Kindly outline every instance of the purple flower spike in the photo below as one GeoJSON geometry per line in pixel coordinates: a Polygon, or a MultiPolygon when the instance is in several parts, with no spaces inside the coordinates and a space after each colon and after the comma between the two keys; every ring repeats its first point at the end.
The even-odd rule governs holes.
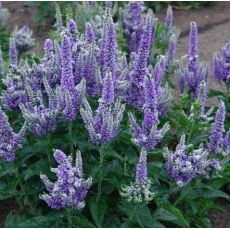
{"type": "Polygon", "coordinates": [[[103,99],[99,99],[99,105],[97,110],[96,111],[95,116],[88,102],[85,97],[85,99],[83,99],[83,106],[80,110],[82,118],[84,122],[86,128],[89,133],[91,141],[96,144],[105,144],[109,142],[118,134],[121,121],[123,117],[123,114],[125,109],[125,105],[121,104],[121,100],[117,99],[114,103],[110,103],[110,104],[104,102],[108,99],[107,98],[103,99]]]}
{"type": "Polygon", "coordinates": [[[26,124],[25,122],[19,133],[15,133],[11,127],[7,117],[1,108],[0,106],[0,141],[1,139],[0,146],[0,157],[1,157],[7,161],[13,161],[15,158],[15,154],[16,150],[20,148],[26,131],[26,124]]]}
{"type": "Polygon", "coordinates": [[[210,155],[208,151],[202,147],[191,152],[187,151],[188,147],[185,142],[185,135],[182,135],[179,143],[176,148],[174,152],[171,151],[167,148],[165,148],[165,157],[166,161],[165,166],[167,173],[173,178],[174,178],[178,186],[183,186],[198,176],[201,175],[208,177],[210,171],[214,169],[220,169],[220,164],[218,160],[210,158],[210,155]]]}
{"type": "Polygon", "coordinates": [[[224,144],[224,149],[226,152],[230,152],[230,131],[229,129],[226,133],[225,138],[224,136],[223,146],[224,144]]]}
{"type": "Polygon", "coordinates": [[[85,30],[85,38],[88,43],[93,43],[95,40],[95,33],[93,28],[91,24],[90,23],[86,23],[85,30]]]}
{"type": "Polygon", "coordinates": [[[214,123],[212,124],[211,133],[210,132],[208,147],[210,152],[213,153],[219,153],[222,149],[223,138],[224,128],[224,124],[226,112],[225,105],[222,101],[221,104],[218,110],[217,110],[214,123]]]}
{"type": "Polygon", "coordinates": [[[147,155],[145,150],[142,150],[140,156],[139,160],[136,166],[136,183],[145,183],[147,180],[148,179],[147,174],[147,155]]]}
{"type": "Polygon", "coordinates": [[[9,52],[10,64],[13,66],[17,66],[18,61],[17,52],[16,43],[14,37],[11,37],[10,40],[9,48],[9,52]]]}
{"type": "Polygon", "coordinates": [[[61,88],[64,89],[70,90],[74,90],[74,82],[72,66],[72,57],[71,44],[70,39],[66,36],[65,36],[62,41],[61,46],[62,67],[61,82],[61,88]]]}
{"type": "Polygon", "coordinates": [[[168,49],[166,57],[166,68],[170,68],[173,64],[175,58],[176,52],[176,45],[177,41],[176,40],[176,36],[173,34],[170,39],[168,47],[168,49]]]}
{"type": "Polygon", "coordinates": [[[128,202],[141,203],[145,202],[147,203],[151,201],[154,197],[155,193],[151,191],[151,185],[152,183],[150,179],[148,179],[147,172],[147,153],[145,149],[142,149],[140,155],[139,160],[136,166],[136,169],[135,182],[130,184],[129,186],[125,185],[122,185],[120,193],[121,196],[127,199],[128,202]]]}
{"type": "Polygon", "coordinates": [[[71,19],[71,20],[68,21],[67,25],[68,31],[72,34],[76,33],[77,29],[77,25],[75,21],[71,19]]]}
{"type": "Polygon", "coordinates": [[[198,33],[197,26],[195,22],[191,22],[190,28],[189,41],[188,59],[189,63],[188,62],[188,67],[189,71],[190,71],[196,74],[196,73],[198,69],[198,65],[197,61],[198,57],[198,33]]]}
{"type": "Polygon", "coordinates": [[[222,81],[228,84],[230,81],[230,41],[223,46],[219,52],[215,53],[213,57],[214,71],[214,76],[216,80],[221,81],[222,81]]]}
{"type": "Polygon", "coordinates": [[[128,102],[134,107],[139,109],[142,108],[144,99],[143,90],[145,76],[147,72],[148,59],[150,54],[150,50],[152,42],[154,35],[154,31],[156,27],[156,23],[157,21],[154,17],[153,12],[149,11],[146,17],[146,19],[143,33],[141,36],[140,44],[136,58],[135,57],[134,67],[133,71],[130,72],[130,87],[127,98],[128,102]]]}
{"type": "Polygon", "coordinates": [[[57,181],[51,182],[46,175],[40,175],[41,179],[45,185],[48,193],[40,196],[40,199],[44,200],[48,205],[51,209],[71,208],[79,210],[85,207],[85,198],[92,183],[92,179],[91,177],[86,180],[83,179],[82,164],[81,154],[78,150],[77,154],[75,167],[73,164],[73,161],[71,157],[66,155],[65,153],[60,150],[54,150],[54,157],[58,164],[58,168],[52,168],[51,171],[55,173],[57,177],[57,181]]]}
{"type": "Polygon", "coordinates": [[[125,38],[126,38],[128,46],[130,53],[133,52],[137,52],[139,46],[141,35],[143,32],[144,19],[145,15],[143,14],[144,4],[142,1],[134,2],[129,2],[123,12],[120,12],[121,20],[123,25],[125,38]]]}
{"type": "Polygon", "coordinates": [[[114,82],[112,77],[112,73],[109,71],[107,71],[106,74],[103,85],[102,96],[102,102],[107,104],[111,104],[114,103],[115,97],[114,86],[114,82]]]}
{"type": "Polygon", "coordinates": [[[102,35],[106,38],[105,39],[103,58],[102,73],[102,77],[105,77],[107,71],[109,70],[111,73],[114,80],[115,80],[116,76],[115,77],[116,63],[117,44],[116,41],[116,32],[114,23],[111,15],[109,15],[107,20],[108,20],[106,27],[104,31],[105,35],[102,35]]]}
{"type": "Polygon", "coordinates": [[[173,15],[172,6],[169,5],[168,7],[166,16],[165,21],[165,26],[166,28],[165,37],[167,41],[170,37],[172,32],[173,20],[173,15]]]}

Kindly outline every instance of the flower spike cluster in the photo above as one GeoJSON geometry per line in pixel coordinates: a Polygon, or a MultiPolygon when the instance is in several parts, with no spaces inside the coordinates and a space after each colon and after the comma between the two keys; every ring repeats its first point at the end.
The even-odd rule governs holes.
{"type": "Polygon", "coordinates": [[[15,133],[11,127],[8,121],[8,119],[1,107],[0,108],[0,153],[0,157],[6,160],[7,161],[13,161],[15,158],[15,151],[20,148],[26,131],[26,124],[25,122],[19,133],[15,133]]]}
{"type": "Polygon", "coordinates": [[[224,102],[221,102],[221,104],[216,113],[214,122],[213,122],[210,133],[208,146],[210,153],[223,153],[227,151],[228,152],[230,148],[229,136],[229,132],[228,130],[225,134],[224,121],[225,123],[226,110],[224,102]]]}
{"type": "Polygon", "coordinates": [[[169,40],[172,34],[173,30],[172,31],[173,27],[173,13],[172,6],[169,5],[167,9],[167,12],[165,20],[165,24],[164,24],[166,29],[165,34],[165,40],[169,40]]]}
{"type": "Polygon", "coordinates": [[[10,38],[9,48],[9,52],[10,64],[13,66],[17,66],[18,62],[18,56],[17,51],[15,38],[13,37],[10,38]]]}
{"type": "Polygon", "coordinates": [[[142,32],[143,32],[144,18],[143,12],[144,8],[144,3],[140,1],[137,1],[133,2],[129,2],[124,10],[125,11],[120,10],[120,15],[122,23],[124,30],[124,34],[127,41],[128,47],[130,51],[130,53],[133,52],[137,52],[138,50],[139,45],[142,32]]]}
{"type": "Polygon", "coordinates": [[[71,208],[79,210],[84,208],[85,204],[84,200],[92,183],[92,179],[91,177],[86,180],[83,179],[83,170],[81,154],[79,151],[77,152],[75,165],[73,165],[73,159],[60,150],[54,150],[54,156],[55,160],[58,164],[58,168],[51,168],[51,171],[56,174],[58,180],[54,182],[50,181],[46,175],[40,175],[41,179],[45,185],[48,193],[40,196],[40,199],[44,200],[52,209],[71,208]]]}
{"type": "MultiPolygon", "coordinates": [[[[69,117],[75,117],[75,109],[72,101],[71,96],[68,90],[63,90],[59,87],[56,87],[54,91],[50,86],[46,78],[44,78],[43,83],[45,91],[48,96],[48,106],[46,105],[44,96],[43,96],[41,91],[33,92],[30,86],[26,87],[29,99],[26,103],[19,104],[21,111],[24,118],[27,122],[29,130],[35,135],[40,136],[44,135],[49,131],[54,132],[57,127],[59,121],[68,120],[69,117]]],[[[85,93],[85,81],[83,80],[76,86],[76,93],[78,93],[79,99],[83,97],[85,93]]]]}
{"type": "Polygon", "coordinates": [[[123,115],[125,109],[125,105],[121,103],[120,99],[115,100],[114,93],[114,83],[111,72],[107,71],[106,77],[103,85],[102,96],[99,100],[99,105],[96,111],[95,116],[86,98],[83,101],[83,105],[80,110],[82,118],[85,124],[86,129],[89,133],[91,141],[96,144],[103,143],[107,143],[113,139],[117,135],[123,115]]]}
{"type": "Polygon", "coordinates": [[[181,60],[180,63],[178,74],[179,82],[179,86],[182,93],[186,91],[192,96],[196,98],[198,93],[199,86],[202,80],[203,81],[207,82],[208,70],[208,65],[204,62],[199,61],[198,56],[198,34],[197,27],[195,22],[191,22],[190,28],[189,41],[189,46],[188,55],[181,60]]]}
{"type": "Polygon", "coordinates": [[[194,150],[191,152],[188,151],[188,147],[185,142],[185,135],[182,135],[179,143],[176,148],[177,149],[173,152],[166,148],[165,149],[165,167],[168,174],[173,178],[174,178],[178,186],[183,186],[188,183],[192,180],[199,175],[203,175],[207,177],[212,170],[216,169],[220,169],[220,164],[218,160],[211,158],[209,152],[201,146],[199,149],[194,150]]]}
{"type": "Polygon", "coordinates": [[[176,36],[173,34],[170,39],[169,42],[168,48],[166,56],[166,68],[170,70],[171,67],[173,66],[175,58],[176,52],[176,42],[177,44],[176,36]]]}
{"type": "Polygon", "coordinates": [[[147,170],[147,154],[145,149],[142,149],[140,155],[139,160],[136,166],[136,169],[135,182],[130,184],[129,186],[125,185],[122,185],[120,193],[121,196],[125,198],[129,202],[140,203],[144,202],[148,203],[149,202],[154,198],[155,194],[155,193],[151,191],[151,184],[152,184],[150,179],[148,179],[147,170]]]}
{"type": "Polygon", "coordinates": [[[227,42],[221,49],[219,52],[215,53],[213,57],[214,69],[214,76],[216,80],[222,81],[226,83],[229,83],[230,77],[230,42],[227,42]]]}
{"type": "Polygon", "coordinates": [[[5,8],[2,7],[2,2],[0,2],[0,25],[1,27],[5,26],[8,19],[10,15],[9,10],[5,8]]]}
{"type": "Polygon", "coordinates": [[[155,19],[153,14],[152,11],[149,11],[146,17],[144,28],[141,37],[139,48],[137,53],[135,56],[134,64],[133,69],[130,73],[130,84],[129,91],[127,97],[128,102],[134,107],[137,108],[141,109],[143,105],[144,98],[143,91],[144,79],[147,72],[148,63],[148,59],[150,55],[150,50],[154,35],[157,23],[157,19],[155,19]]]}
{"type": "Polygon", "coordinates": [[[29,50],[35,46],[35,39],[31,36],[33,35],[33,31],[27,26],[23,26],[23,27],[19,29],[18,27],[15,28],[13,32],[13,36],[15,40],[17,49],[19,53],[25,52],[29,50]]]}
{"type": "Polygon", "coordinates": [[[167,123],[162,127],[159,131],[157,127],[159,123],[158,112],[158,102],[156,89],[155,84],[155,80],[151,75],[145,78],[144,90],[145,94],[145,103],[143,108],[144,112],[144,118],[141,126],[138,125],[134,116],[130,113],[129,114],[129,118],[133,135],[133,142],[139,146],[141,146],[148,150],[152,150],[162,139],[166,133],[169,129],[169,124],[167,123]]]}

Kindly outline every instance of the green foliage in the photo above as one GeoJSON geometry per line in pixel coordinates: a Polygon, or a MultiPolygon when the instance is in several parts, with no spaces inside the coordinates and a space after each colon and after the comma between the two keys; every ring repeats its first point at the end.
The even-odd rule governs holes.
{"type": "MultiPolygon", "coordinates": [[[[173,105],[163,122],[169,121],[171,126],[170,133],[166,135],[161,145],[149,152],[148,173],[153,183],[152,190],[156,193],[156,197],[148,204],[142,204],[134,205],[123,200],[119,194],[121,184],[125,184],[133,180],[134,170],[139,154],[139,149],[130,141],[131,137],[127,113],[124,117],[119,135],[110,144],[103,147],[104,161],[102,172],[100,169],[100,155],[98,147],[91,143],[80,116],[71,124],[67,122],[62,122],[54,133],[49,133],[40,139],[28,133],[22,149],[18,151],[15,163],[6,163],[0,160],[0,200],[15,198],[20,206],[18,210],[8,213],[5,223],[5,227],[103,227],[144,227],[149,228],[160,227],[210,227],[211,225],[208,215],[209,210],[222,210],[220,206],[216,204],[217,199],[222,198],[229,202],[230,167],[228,163],[219,173],[215,173],[208,179],[200,177],[180,189],[164,170],[163,147],[167,144],[172,150],[176,146],[181,135],[186,134],[188,144],[192,144],[192,148],[198,147],[200,143],[207,143],[210,123],[203,123],[199,117],[200,105],[184,93],[173,105]],[[50,210],[44,202],[38,199],[45,189],[39,178],[40,174],[46,174],[52,179],[56,179],[50,171],[50,167],[55,167],[55,162],[52,155],[54,149],[59,148],[68,153],[75,153],[78,148],[81,152],[84,164],[85,175],[91,175],[93,179],[93,184],[86,199],[86,206],[81,212],[73,210],[50,210]],[[100,199],[97,201],[98,182],[102,182],[100,199]],[[191,106],[193,106],[193,119],[189,118],[191,106]]],[[[84,22],[97,14],[97,10],[91,12],[89,8],[89,15],[81,10],[80,3],[76,3],[79,8],[72,10],[72,3],[67,3],[64,22],[74,16],[79,25],[79,30],[83,31],[84,22]]],[[[50,2],[34,2],[38,9],[34,19],[40,23],[45,23],[45,18],[54,17],[54,5],[50,2]]],[[[153,48],[153,64],[157,55],[166,53],[168,42],[161,42],[161,38],[164,31],[164,25],[159,23],[156,32],[156,43],[153,48]]],[[[209,97],[217,96],[226,102],[228,112],[230,109],[229,92],[211,91],[209,97]]],[[[23,122],[19,113],[9,112],[9,117],[15,129],[23,122]]],[[[121,50],[127,52],[127,48],[124,38],[122,29],[118,26],[118,45],[121,50]]],[[[39,57],[26,55],[20,58],[39,62],[39,57]]],[[[97,103],[98,98],[94,98],[89,101],[94,107],[97,103]]],[[[133,111],[139,119],[141,119],[141,112],[133,111]]],[[[155,7],[159,8],[162,3],[155,2],[155,7]]],[[[226,126],[230,127],[229,113],[226,126]]],[[[51,33],[55,39],[59,38],[57,34],[51,33]]],[[[62,8],[65,4],[61,3],[62,8]]]]}

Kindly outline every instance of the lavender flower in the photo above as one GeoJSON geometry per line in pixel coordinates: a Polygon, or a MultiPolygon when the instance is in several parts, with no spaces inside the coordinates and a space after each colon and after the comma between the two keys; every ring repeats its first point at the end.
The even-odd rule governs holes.
{"type": "Polygon", "coordinates": [[[19,133],[15,133],[11,127],[10,125],[7,117],[3,111],[1,107],[0,108],[0,153],[0,157],[1,157],[7,161],[13,161],[15,158],[15,151],[20,148],[26,131],[26,124],[25,122],[19,133]]]}
{"type": "Polygon", "coordinates": [[[4,63],[2,51],[2,50],[0,45],[0,74],[1,76],[4,72],[4,63]]]}
{"type": "Polygon", "coordinates": [[[138,50],[142,32],[143,32],[144,18],[143,11],[144,7],[144,3],[140,1],[136,2],[129,2],[124,10],[125,11],[120,10],[120,15],[122,23],[124,30],[124,34],[126,38],[127,42],[130,52],[137,52],[138,50]]]}
{"type": "Polygon", "coordinates": [[[75,34],[77,31],[77,25],[75,21],[71,19],[71,20],[68,21],[67,26],[68,30],[70,34],[75,34]]]}
{"type": "Polygon", "coordinates": [[[187,91],[190,95],[196,98],[198,93],[199,86],[202,80],[203,81],[207,82],[208,70],[208,66],[206,63],[198,61],[198,40],[197,27],[195,22],[191,22],[190,28],[189,45],[189,49],[188,54],[186,58],[181,60],[178,73],[179,79],[179,84],[181,92],[187,91]],[[183,62],[186,61],[185,63],[183,62]]]}
{"type": "Polygon", "coordinates": [[[128,202],[140,203],[144,202],[148,203],[149,202],[154,198],[155,194],[155,193],[151,191],[151,180],[148,179],[147,172],[147,154],[145,149],[142,149],[141,151],[139,160],[136,166],[136,173],[135,182],[130,184],[129,186],[125,185],[122,185],[120,193],[121,196],[127,199],[128,202]]]}
{"type": "Polygon", "coordinates": [[[224,127],[225,116],[226,112],[225,105],[222,101],[221,104],[218,110],[217,110],[214,123],[212,124],[211,133],[210,132],[208,147],[210,152],[213,153],[218,153],[222,151],[223,138],[223,134],[225,130],[224,127]]]}
{"type": "MultiPolygon", "coordinates": [[[[73,72],[72,59],[72,55],[71,44],[70,39],[66,36],[65,36],[62,41],[61,47],[62,69],[61,78],[61,82],[60,84],[61,90],[65,91],[65,95],[67,92],[67,100],[66,102],[69,109],[66,113],[66,119],[69,120],[74,120],[76,116],[77,108],[80,106],[81,102],[81,96],[78,91],[75,87],[73,72]]],[[[82,90],[83,89],[79,90],[82,91],[82,90]]]]}
{"type": "Polygon", "coordinates": [[[198,33],[197,26],[195,22],[191,22],[190,27],[189,41],[189,45],[188,56],[190,61],[195,61],[198,57],[198,33]]]}
{"type": "Polygon", "coordinates": [[[60,150],[54,150],[54,158],[58,164],[58,168],[51,168],[51,171],[55,173],[57,177],[57,181],[51,182],[46,175],[40,175],[41,179],[45,185],[48,193],[40,196],[40,198],[46,202],[50,208],[54,209],[67,208],[71,208],[79,210],[84,208],[85,204],[84,200],[92,183],[92,179],[91,177],[86,180],[83,179],[83,173],[81,153],[78,151],[76,155],[76,161],[73,167],[73,161],[71,157],[66,155],[65,153],[60,150]]]}
{"type": "Polygon", "coordinates": [[[206,82],[204,81],[202,81],[199,87],[198,94],[197,98],[200,103],[201,107],[201,116],[204,116],[205,108],[205,104],[207,100],[207,89],[206,82]]]}
{"type": "Polygon", "coordinates": [[[89,133],[91,141],[96,144],[100,144],[100,143],[104,144],[109,142],[110,141],[117,135],[123,115],[125,109],[125,105],[122,105],[120,100],[118,98],[115,103],[110,105],[107,105],[102,102],[99,103],[99,106],[97,110],[95,115],[93,115],[93,112],[87,100],[85,98],[83,101],[83,106],[80,110],[82,118],[85,124],[86,129],[89,133]]]}
{"type": "Polygon", "coordinates": [[[105,35],[102,36],[104,36],[104,40],[102,57],[102,76],[103,78],[106,74],[106,71],[110,71],[114,80],[116,78],[115,74],[116,66],[116,54],[117,50],[116,37],[116,32],[112,17],[109,12],[109,14],[106,22],[107,24],[104,30],[105,35]]]}
{"type": "Polygon", "coordinates": [[[95,33],[93,28],[91,24],[89,23],[87,23],[85,27],[85,38],[88,43],[93,43],[95,39],[95,33]]]}
{"type": "Polygon", "coordinates": [[[169,69],[173,67],[171,66],[173,66],[176,53],[176,45],[177,41],[176,40],[176,36],[173,34],[170,39],[167,52],[166,59],[166,68],[169,69]]]}
{"type": "Polygon", "coordinates": [[[220,164],[218,160],[210,158],[208,151],[201,146],[200,148],[191,152],[187,151],[188,147],[185,142],[185,135],[182,135],[179,143],[176,148],[175,152],[169,151],[169,149],[165,147],[165,157],[166,161],[165,166],[167,172],[170,176],[174,178],[178,186],[183,186],[188,183],[192,180],[199,175],[203,175],[208,177],[209,172],[214,169],[220,169],[220,164]]]}
{"type": "Polygon", "coordinates": [[[54,26],[55,26],[58,33],[59,33],[61,32],[63,28],[63,24],[61,11],[59,6],[56,2],[55,7],[56,15],[55,13],[56,22],[54,26]]]}
{"type": "Polygon", "coordinates": [[[0,26],[3,27],[5,26],[8,19],[10,15],[9,11],[8,10],[8,9],[2,7],[2,2],[0,2],[0,26]]]}
{"type": "Polygon", "coordinates": [[[156,88],[155,83],[155,79],[150,75],[146,77],[145,78],[144,88],[145,100],[143,109],[144,111],[144,117],[141,128],[137,123],[135,117],[130,113],[129,115],[129,119],[131,124],[131,128],[133,133],[133,142],[139,146],[142,146],[148,150],[150,150],[154,148],[161,140],[169,129],[169,124],[167,123],[161,128],[163,129],[158,130],[157,127],[159,123],[158,114],[158,101],[156,88]]]}
{"type": "Polygon", "coordinates": [[[229,83],[230,71],[230,41],[223,46],[219,52],[215,53],[213,57],[214,69],[214,76],[216,80],[223,81],[226,83],[229,83]]]}
{"type": "MultiPolygon", "coordinates": [[[[51,88],[46,78],[43,78],[43,83],[45,91],[48,96],[48,106],[46,106],[46,99],[43,95],[41,91],[33,92],[29,85],[26,86],[28,97],[29,95],[29,101],[25,103],[20,104],[20,108],[22,112],[23,118],[27,121],[29,130],[36,136],[41,136],[45,135],[49,131],[54,132],[56,129],[59,122],[63,120],[69,120],[69,117],[75,118],[75,107],[73,106],[73,102],[71,98],[70,92],[68,90],[64,90],[57,86],[55,90],[51,88]]],[[[79,98],[83,97],[85,90],[85,81],[83,80],[77,87],[76,92],[79,98]]]]}
{"type": "Polygon", "coordinates": [[[166,16],[165,21],[165,29],[166,27],[165,35],[165,39],[168,40],[169,40],[172,34],[173,20],[173,14],[172,7],[169,5],[168,7],[166,16]]]}
{"type": "Polygon", "coordinates": [[[16,38],[12,37],[10,38],[9,51],[10,64],[13,66],[17,66],[18,62],[17,52],[15,39],[16,38]]]}
{"type": "MultiPolygon", "coordinates": [[[[44,75],[47,76],[48,81],[51,86],[52,87],[56,87],[54,86],[59,85],[61,79],[61,75],[62,67],[61,69],[62,64],[61,51],[59,45],[58,46],[57,42],[54,42],[50,39],[46,39],[44,46],[44,55],[42,59],[41,58],[41,63],[38,67],[39,70],[42,70],[35,74],[36,75],[40,72],[41,74],[40,81],[42,84],[42,78],[44,75]]],[[[38,79],[40,78],[38,77],[37,77],[38,79]]]]}
{"type": "Polygon", "coordinates": [[[230,152],[230,128],[226,133],[223,141],[224,149],[225,152],[230,152]]]}
{"type": "Polygon", "coordinates": [[[62,41],[61,46],[62,64],[61,84],[61,86],[63,89],[74,90],[74,82],[72,66],[72,55],[71,44],[70,39],[66,36],[65,36],[62,41]]]}
{"type": "Polygon", "coordinates": [[[19,53],[25,52],[29,50],[35,46],[35,39],[31,36],[33,35],[33,31],[27,26],[23,26],[23,27],[19,29],[16,25],[16,27],[13,32],[13,36],[15,40],[16,44],[16,47],[19,53]]]}
{"type": "Polygon", "coordinates": [[[104,86],[102,92],[102,96],[101,101],[106,104],[109,104],[114,103],[114,99],[115,97],[114,93],[115,91],[114,86],[114,82],[112,74],[110,71],[107,71],[104,81],[103,86],[104,86]]]}
{"type": "Polygon", "coordinates": [[[6,88],[3,92],[2,95],[2,101],[5,108],[12,110],[18,110],[19,108],[19,104],[22,103],[26,102],[28,99],[26,93],[26,91],[24,85],[23,76],[21,72],[20,73],[20,68],[15,68],[15,66],[11,66],[8,71],[4,79],[2,80],[3,84],[6,88]]]}
{"type": "Polygon", "coordinates": [[[85,124],[86,129],[89,133],[91,141],[96,144],[102,143],[106,143],[110,141],[117,135],[118,131],[123,115],[125,109],[125,105],[122,105],[120,99],[114,100],[114,94],[113,81],[111,73],[107,72],[106,78],[103,85],[102,96],[99,100],[99,105],[95,115],[94,115],[92,110],[86,98],[83,101],[83,106],[80,110],[82,118],[85,124]]]}
{"type": "Polygon", "coordinates": [[[148,60],[150,54],[150,50],[155,29],[157,20],[154,17],[153,12],[149,11],[146,18],[143,34],[141,35],[141,39],[139,49],[135,59],[134,68],[130,73],[130,86],[127,98],[128,101],[133,107],[141,109],[143,104],[144,99],[143,90],[144,79],[147,72],[147,68],[148,60]]]}

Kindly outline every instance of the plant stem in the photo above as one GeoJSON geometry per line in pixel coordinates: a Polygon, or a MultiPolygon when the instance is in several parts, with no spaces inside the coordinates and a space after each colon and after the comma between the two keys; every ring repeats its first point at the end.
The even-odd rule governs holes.
{"type": "Polygon", "coordinates": [[[192,136],[195,124],[195,119],[192,124],[192,125],[188,138],[187,143],[189,143],[192,136]]]}
{"type": "Polygon", "coordinates": [[[100,175],[98,184],[98,188],[97,199],[96,198],[97,203],[98,203],[101,197],[101,190],[103,178],[102,179],[103,175],[103,169],[104,155],[102,150],[102,146],[99,147],[100,159],[100,165],[99,163],[100,171],[100,175]]]}
{"type": "Polygon", "coordinates": [[[70,210],[67,208],[66,210],[66,214],[68,223],[68,227],[72,227],[72,222],[70,210]]]}
{"type": "Polygon", "coordinates": [[[130,215],[129,217],[129,221],[134,221],[135,223],[135,218],[137,211],[137,204],[134,204],[130,215]]]}
{"type": "Polygon", "coordinates": [[[68,127],[68,135],[70,146],[70,153],[72,158],[73,158],[74,150],[73,139],[72,134],[73,122],[71,122],[73,121],[69,122],[68,127]]]}

